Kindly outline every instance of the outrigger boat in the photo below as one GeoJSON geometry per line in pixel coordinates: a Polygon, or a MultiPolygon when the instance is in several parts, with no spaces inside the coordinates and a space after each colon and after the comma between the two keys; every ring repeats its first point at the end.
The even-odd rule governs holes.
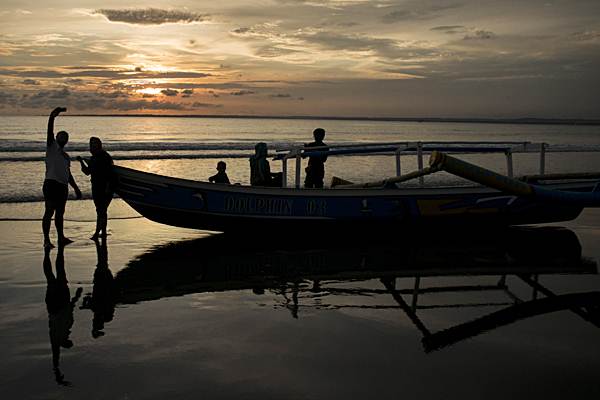
{"type": "Polygon", "coordinates": [[[543,143],[517,142],[402,142],[305,148],[301,147],[279,150],[274,159],[282,161],[283,180],[282,187],[256,187],[241,185],[221,185],[158,175],[119,166],[114,167],[118,182],[116,193],[145,218],[168,225],[205,230],[229,232],[249,232],[293,227],[293,231],[363,233],[384,232],[408,226],[438,224],[475,224],[489,226],[500,226],[568,221],[576,218],[584,208],[600,206],[600,173],[562,174],[545,174],[546,152],[561,151],[543,143]],[[397,176],[374,182],[355,184],[343,181],[326,189],[301,189],[301,159],[325,153],[329,156],[367,154],[395,154],[397,176]],[[507,175],[502,175],[468,163],[449,154],[504,153],[507,161],[507,175]],[[513,176],[513,158],[514,153],[539,153],[540,174],[517,178],[513,176]],[[424,176],[443,171],[474,182],[471,186],[445,186],[433,187],[424,185],[424,176]],[[419,170],[403,175],[401,169],[401,156],[416,155],[419,170]],[[295,185],[289,188],[287,161],[295,158],[295,185]],[[418,186],[409,188],[397,184],[418,178],[418,186]],[[430,154],[430,166],[423,167],[424,154],[430,154]]]}

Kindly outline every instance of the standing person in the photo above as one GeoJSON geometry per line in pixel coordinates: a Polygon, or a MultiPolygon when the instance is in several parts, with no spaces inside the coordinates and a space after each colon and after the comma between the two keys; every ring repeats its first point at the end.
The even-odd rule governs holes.
{"type": "MultiPolygon", "coordinates": [[[[325,148],[322,155],[314,155],[309,157],[308,165],[305,170],[306,174],[305,181],[305,188],[323,188],[324,182],[323,183],[324,175],[324,164],[327,159],[327,148],[325,148]]],[[[325,130],[321,128],[318,128],[313,131],[313,134],[315,141],[304,145],[306,148],[311,147],[325,147],[326,145],[323,141],[325,134],[325,130]]]]}
{"type": "Polygon", "coordinates": [[[90,239],[97,240],[101,235],[106,238],[107,232],[107,210],[113,196],[113,164],[113,160],[109,153],[103,150],[101,139],[92,136],[89,141],[91,157],[88,165],[82,157],[77,157],[81,167],[82,172],[86,175],[91,175],[92,196],[96,208],[97,220],[95,232],[90,239]]]}
{"type": "Polygon", "coordinates": [[[47,143],[45,161],[46,169],[43,187],[43,191],[45,203],[45,211],[42,222],[42,226],[44,237],[44,247],[50,248],[54,247],[50,240],[49,235],[52,217],[55,216],[55,225],[57,232],[59,245],[67,245],[73,241],[64,236],[63,225],[64,214],[68,193],[68,185],[70,184],[74,189],[77,199],[81,199],[81,192],[76,183],[70,171],[70,157],[64,150],[64,146],[68,143],[69,136],[66,131],[60,131],[54,137],[54,119],[62,112],[66,112],[66,108],[57,107],[53,110],[49,117],[47,132],[47,143]]]}

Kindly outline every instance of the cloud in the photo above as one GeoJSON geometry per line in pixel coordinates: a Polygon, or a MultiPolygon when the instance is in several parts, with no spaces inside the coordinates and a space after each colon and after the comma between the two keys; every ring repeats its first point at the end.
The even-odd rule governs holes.
{"type": "Polygon", "coordinates": [[[173,96],[177,96],[178,92],[179,93],[177,90],[169,89],[164,89],[160,91],[162,92],[161,93],[166,96],[172,97],[173,96]]]}
{"type": "Polygon", "coordinates": [[[98,92],[97,94],[102,97],[107,98],[111,98],[128,97],[128,94],[122,91],[114,91],[112,92],[98,92]]]}
{"type": "Polygon", "coordinates": [[[256,56],[267,58],[273,58],[301,52],[297,50],[276,46],[267,45],[258,48],[255,52],[256,56]]]}
{"type": "Polygon", "coordinates": [[[432,57],[439,56],[439,49],[432,47],[427,42],[414,42],[398,41],[386,38],[376,38],[368,36],[355,34],[343,34],[331,31],[317,31],[298,34],[296,37],[301,38],[306,42],[316,45],[322,49],[338,51],[371,52],[380,57],[391,59],[397,59],[401,58],[406,59],[432,57]]]}
{"type": "Polygon", "coordinates": [[[381,21],[389,24],[398,22],[420,20],[424,20],[433,19],[441,15],[443,11],[444,11],[460,7],[459,4],[433,5],[424,7],[415,3],[415,8],[403,9],[390,12],[381,17],[381,21]]]}
{"type": "Polygon", "coordinates": [[[194,91],[192,90],[194,89],[185,89],[181,91],[181,93],[182,97],[187,98],[192,96],[194,91]]]}
{"type": "Polygon", "coordinates": [[[440,26],[432,27],[430,30],[435,32],[438,31],[448,34],[452,34],[463,33],[468,30],[465,26],[459,25],[442,25],[444,26],[440,26]]]}
{"type": "Polygon", "coordinates": [[[283,93],[280,93],[276,94],[270,94],[269,97],[274,98],[290,98],[292,97],[291,94],[283,93]]]}
{"type": "Polygon", "coordinates": [[[200,102],[196,102],[192,103],[192,105],[193,108],[220,108],[224,106],[221,104],[206,103],[200,102]]]}
{"type": "Polygon", "coordinates": [[[36,85],[34,86],[40,85],[40,82],[36,80],[32,79],[26,79],[22,81],[22,84],[29,85],[36,85]]]}
{"type": "Polygon", "coordinates": [[[229,94],[233,96],[243,96],[248,95],[255,94],[255,92],[250,90],[238,90],[240,91],[236,91],[229,93],[229,94]]]}
{"type": "Polygon", "coordinates": [[[110,22],[121,22],[130,24],[145,25],[157,25],[175,23],[181,23],[185,24],[204,21],[209,19],[209,15],[196,13],[187,11],[168,10],[153,8],[146,8],[144,9],[99,9],[94,11],[95,14],[100,14],[106,17],[110,22]]]}
{"type": "Polygon", "coordinates": [[[211,76],[211,74],[192,71],[145,71],[138,68],[134,70],[120,69],[112,69],[101,67],[92,67],[87,69],[83,69],[79,68],[67,68],[70,72],[64,72],[59,69],[4,69],[0,68],[0,75],[15,76],[30,78],[79,78],[83,77],[92,78],[103,78],[117,80],[121,79],[125,80],[140,79],[174,79],[197,78],[202,78],[211,76]]]}
{"type": "Polygon", "coordinates": [[[483,40],[492,39],[496,37],[496,36],[493,32],[484,30],[477,30],[472,33],[470,33],[464,36],[463,40],[483,40]]]}

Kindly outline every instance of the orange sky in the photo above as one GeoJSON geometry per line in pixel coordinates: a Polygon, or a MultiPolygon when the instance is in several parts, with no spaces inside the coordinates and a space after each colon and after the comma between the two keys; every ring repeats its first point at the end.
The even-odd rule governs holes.
{"type": "Polygon", "coordinates": [[[0,9],[0,114],[43,114],[55,105],[66,105],[71,113],[302,115],[385,117],[533,117],[600,118],[600,77],[600,1],[529,1],[525,2],[471,1],[444,2],[430,1],[303,0],[139,2],[71,0],[50,2],[4,0],[0,9]]]}

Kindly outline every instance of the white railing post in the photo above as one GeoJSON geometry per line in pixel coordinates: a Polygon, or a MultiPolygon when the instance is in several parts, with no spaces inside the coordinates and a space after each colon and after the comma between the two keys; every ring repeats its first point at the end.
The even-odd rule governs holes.
{"type": "MultiPolygon", "coordinates": [[[[422,171],[423,169],[423,147],[422,142],[418,142],[417,145],[417,155],[418,171],[422,171]]],[[[419,182],[420,186],[424,186],[424,178],[425,177],[421,176],[419,178],[419,182]]]]}
{"type": "Polygon", "coordinates": [[[288,173],[287,166],[287,155],[282,158],[282,188],[286,188],[287,186],[287,171],[288,173]]]}
{"type": "Polygon", "coordinates": [[[505,152],[507,164],[507,176],[511,178],[513,177],[513,166],[512,151],[511,149],[507,149],[505,152]]]}
{"type": "Polygon", "coordinates": [[[544,175],[545,173],[545,167],[546,147],[547,143],[541,143],[540,146],[541,146],[540,149],[540,175],[544,175]]]}

